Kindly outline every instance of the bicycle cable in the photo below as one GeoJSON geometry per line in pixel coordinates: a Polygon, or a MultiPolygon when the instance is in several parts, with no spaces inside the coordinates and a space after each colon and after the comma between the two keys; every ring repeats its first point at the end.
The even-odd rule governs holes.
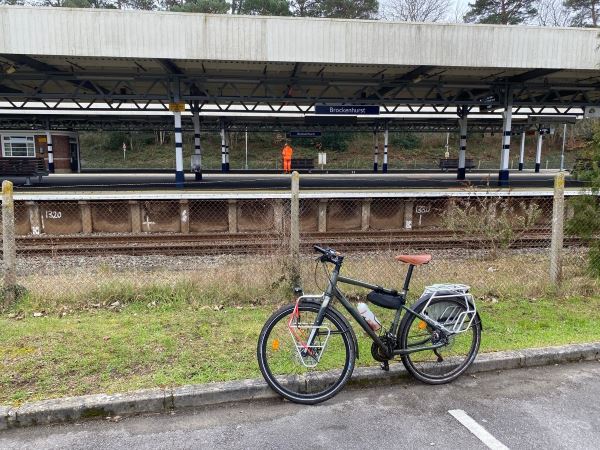
{"type": "MultiPolygon", "coordinates": [[[[317,273],[317,269],[320,262],[319,259],[316,261],[314,273],[315,285],[316,285],[318,290],[323,290],[324,293],[326,289],[321,289],[321,288],[318,281],[317,273]]],[[[325,276],[328,280],[331,285],[332,282],[331,277],[331,273],[328,269],[327,264],[321,262],[324,272],[325,276]]],[[[337,285],[336,288],[337,290],[337,285]]]]}

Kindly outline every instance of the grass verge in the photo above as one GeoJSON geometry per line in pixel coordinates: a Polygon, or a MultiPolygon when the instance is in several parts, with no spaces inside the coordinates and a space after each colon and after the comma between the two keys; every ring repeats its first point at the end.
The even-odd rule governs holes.
{"type": "MultiPolygon", "coordinates": [[[[81,310],[64,316],[59,314],[35,317],[29,312],[24,316],[9,318],[8,314],[0,318],[0,357],[2,364],[0,371],[0,404],[18,405],[24,402],[55,397],[107,392],[116,392],[136,389],[259,377],[255,356],[257,336],[265,320],[274,309],[274,305],[220,307],[190,303],[183,297],[176,297],[164,303],[134,301],[128,304],[115,306],[111,309],[81,310]]],[[[596,341],[600,340],[600,297],[540,298],[534,300],[513,296],[479,302],[484,329],[481,351],[485,352],[543,346],[596,341]]],[[[369,365],[374,363],[370,355],[370,340],[361,333],[359,337],[361,358],[358,365],[369,365]]],[[[387,319],[385,311],[374,308],[380,317],[387,319]]]]}

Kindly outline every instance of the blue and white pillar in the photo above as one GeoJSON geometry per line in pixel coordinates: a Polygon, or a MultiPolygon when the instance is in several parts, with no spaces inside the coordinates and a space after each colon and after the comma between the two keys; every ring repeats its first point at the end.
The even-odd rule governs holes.
{"type": "Polygon", "coordinates": [[[229,156],[230,146],[230,136],[228,132],[226,132],[225,137],[225,144],[226,142],[225,152],[226,162],[225,160],[226,168],[226,172],[229,172],[230,168],[229,156]]]}
{"type": "Polygon", "coordinates": [[[521,133],[520,154],[518,170],[523,172],[524,166],[525,147],[526,131],[526,130],[522,130],[521,133]]]}
{"type": "Polygon", "coordinates": [[[458,161],[457,178],[459,180],[466,180],[466,159],[467,137],[467,116],[463,115],[458,121],[459,122],[460,136],[458,161]]]}
{"type": "Polygon", "coordinates": [[[498,184],[501,188],[509,185],[509,165],[510,147],[511,137],[512,115],[512,92],[509,91],[504,114],[503,127],[503,138],[501,156],[501,160],[498,184]]]}
{"type": "Polygon", "coordinates": [[[176,173],[175,175],[176,187],[183,188],[184,184],[183,157],[183,145],[182,136],[181,115],[181,111],[174,111],[175,142],[176,160],[176,173]]]}
{"type": "Polygon", "coordinates": [[[373,131],[374,143],[374,162],[373,171],[376,172],[378,171],[378,138],[377,131],[375,130],[373,131]]]}
{"type": "Polygon", "coordinates": [[[226,172],[227,170],[226,145],[226,139],[224,123],[221,123],[221,154],[222,166],[221,168],[222,172],[226,172]]]}
{"type": "Polygon", "coordinates": [[[202,181],[202,152],[200,136],[200,121],[199,110],[195,108],[192,111],[192,118],[194,126],[194,154],[192,158],[192,169],[195,174],[195,181],[202,181]]]}
{"type": "Polygon", "coordinates": [[[535,172],[538,173],[540,172],[541,161],[541,157],[543,140],[543,134],[539,129],[538,131],[538,136],[536,154],[535,168],[535,172]]]}
{"type": "Polygon", "coordinates": [[[50,131],[46,132],[47,143],[48,165],[48,169],[49,173],[55,173],[54,158],[53,149],[52,136],[50,131]]]}
{"type": "Polygon", "coordinates": [[[384,134],[384,145],[383,164],[382,171],[383,173],[387,173],[388,169],[388,155],[389,133],[389,127],[387,122],[385,123],[384,134]]]}

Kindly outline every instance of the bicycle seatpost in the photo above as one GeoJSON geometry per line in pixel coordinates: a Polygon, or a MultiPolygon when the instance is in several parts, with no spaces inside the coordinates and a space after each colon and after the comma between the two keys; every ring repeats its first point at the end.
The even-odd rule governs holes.
{"type": "Polygon", "coordinates": [[[403,288],[403,292],[405,293],[408,292],[411,279],[414,267],[416,267],[412,264],[410,264],[408,268],[407,273],[405,277],[403,288]]]}

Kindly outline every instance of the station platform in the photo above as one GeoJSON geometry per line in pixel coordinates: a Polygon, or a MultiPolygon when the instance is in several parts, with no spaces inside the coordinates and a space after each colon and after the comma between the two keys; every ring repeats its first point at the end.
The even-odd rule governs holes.
{"type": "MultiPolygon", "coordinates": [[[[314,190],[429,189],[441,190],[471,187],[478,188],[497,188],[498,171],[467,173],[466,180],[458,181],[455,173],[443,173],[432,172],[394,173],[300,174],[300,188],[314,190]]],[[[20,177],[9,178],[15,185],[15,190],[23,192],[73,191],[95,191],[182,190],[175,186],[173,173],[82,173],[80,174],[52,174],[28,186],[25,179],[20,177]]],[[[185,191],[276,191],[289,189],[291,176],[283,174],[263,173],[205,173],[202,181],[194,181],[194,174],[186,174],[184,187],[185,191]]],[[[511,172],[509,189],[522,188],[552,188],[554,177],[557,172],[548,170],[537,173],[531,171],[511,172]]],[[[584,187],[582,183],[566,175],[566,187],[584,187]]]]}

